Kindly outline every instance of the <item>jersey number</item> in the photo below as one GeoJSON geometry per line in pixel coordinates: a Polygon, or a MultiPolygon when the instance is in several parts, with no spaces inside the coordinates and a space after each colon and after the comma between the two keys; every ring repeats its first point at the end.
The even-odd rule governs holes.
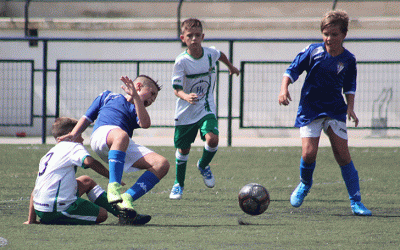
{"type": "Polygon", "coordinates": [[[37,175],[42,176],[46,170],[48,163],[50,160],[54,153],[55,152],[50,152],[52,153],[47,154],[41,161],[39,165],[39,174],[37,175]]]}

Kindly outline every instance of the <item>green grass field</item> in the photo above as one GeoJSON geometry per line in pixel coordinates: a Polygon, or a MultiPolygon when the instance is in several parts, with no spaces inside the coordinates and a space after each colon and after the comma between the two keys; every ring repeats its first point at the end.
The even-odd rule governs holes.
{"type": "MultiPolygon", "coordinates": [[[[353,160],[359,173],[363,202],[373,213],[373,217],[358,217],[351,214],[347,192],[338,167],[334,159],[330,148],[320,148],[314,178],[314,186],[300,208],[293,208],[289,202],[290,193],[298,183],[299,172],[298,167],[301,151],[299,147],[275,148],[220,148],[211,166],[216,179],[216,186],[212,189],[206,188],[195,166],[202,152],[202,148],[193,148],[190,156],[183,199],[178,201],[168,199],[175,175],[174,158],[175,150],[171,147],[154,147],[155,151],[168,158],[171,164],[170,172],[156,187],[138,201],[136,207],[138,212],[150,214],[153,218],[148,225],[138,227],[117,225],[117,219],[110,214],[108,220],[104,224],[93,226],[70,226],[22,225],[27,218],[29,197],[35,182],[39,160],[52,145],[0,145],[0,219],[0,248],[5,249],[400,249],[400,225],[399,172],[400,153],[397,148],[352,148],[351,152],[353,160]],[[270,206],[264,214],[254,217],[244,214],[238,206],[237,195],[241,187],[249,182],[256,182],[265,186],[269,191],[271,198],[270,206]],[[238,225],[238,219],[250,224],[238,225]]],[[[108,181],[93,171],[80,169],[76,176],[86,174],[92,177],[104,188],[108,181]]],[[[123,179],[130,187],[139,175],[137,174],[124,174],[123,179]]]]}

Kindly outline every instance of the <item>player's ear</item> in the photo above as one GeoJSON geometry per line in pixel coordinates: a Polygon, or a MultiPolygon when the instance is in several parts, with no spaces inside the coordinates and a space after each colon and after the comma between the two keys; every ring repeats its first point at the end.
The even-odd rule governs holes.
{"type": "Polygon", "coordinates": [[[184,35],[182,33],[180,36],[181,41],[184,42],[184,35]]]}
{"type": "Polygon", "coordinates": [[[142,82],[139,81],[135,83],[135,87],[137,91],[141,91],[141,90],[143,87],[144,86],[142,82]]]}

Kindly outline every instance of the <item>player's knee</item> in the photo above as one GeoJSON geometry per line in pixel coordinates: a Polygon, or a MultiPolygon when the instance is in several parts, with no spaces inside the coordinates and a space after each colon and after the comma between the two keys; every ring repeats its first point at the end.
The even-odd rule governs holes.
{"type": "Polygon", "coordinates": [[[218,146],[219,142],[219,136],[212,133],[209,133],[209,135],[206,139],[206,142],[209,147],[214,148],[218,146]]]}
{"type": "Polygon", "coordinates": [[[97,225],[99,223],[101,223],[107,220],[108,216],[107,210],[101,207],[100,208],[99,213],[97,217],[96,221],[97,225]]]}
{"type": "Polygon", "coordinates": [[[86,175],[84,175],[77,178],[78,183],[80,182],[83,186],[81,187],[85,187],[84,188],[89,190],[96,186],[97,184],[92,178],[86,175]]]}
{"type": "Polygon", "coordinates": [[[158,161],[156,169],[157,171],[157,176],[160,180],[161,179],[168,173],[170,166],[170,165],[167,159],[161,156],[160,155],[160,159],[158,161]]]}

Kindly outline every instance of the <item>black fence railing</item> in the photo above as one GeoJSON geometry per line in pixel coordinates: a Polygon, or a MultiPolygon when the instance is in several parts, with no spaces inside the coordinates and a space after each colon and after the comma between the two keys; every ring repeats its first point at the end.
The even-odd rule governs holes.
{"type": "MultiPolygon", "coordinates": [[[[95,96],[105,89],[117,91],[120,85],[119,76],[127,74],[133,76],[139,74],[147,74],[157,79],[163,86],[157,101],[150,107],[154,126],[160,127],[173,127],[173,116],[175,105],[175,98],[170,84],[175,51],[182,51],[180,39],[83,38],[34,38],[0,37],[0,42],[3,48],[13,51],[0,58],[0,126],[24,126],[37,127],[42,136],[42,143],[46,143],[47,127],[50,119],[62,115],[68,115],[76,118],[81,116],[95,96]],[[94,57],[104,49],[111,52],[105,55],[106,59],[81,59],[94,57]],[[39,42],[38,48],[31,49],[27,45],[30,40],[39,42]],[[142,53],[144,46],[151,46],[152,53],[142,53]],[[127,53],[131,50],[135,51],[136,58],[127,53]]],[[[232,130],[232,121],[239,120],[239,129],[264,128],[292,128],[297,107],[296,98],[289,107],[282,108],[276,103],[283,72],[300,47],[320,39],[286,39],[282,38],[272,39],[226,39],[205,39],[205,46],[216,45],[227,54],[235,66],[240,62],[241,78],[232,78],[222,64],[218,71],[216,96],[218,108],[218,118],[227,121],[227,130],[228,146],[231,146],[232,130]],[[288,48],[293,48],[293,52],[284,54],[288,48]],[[284,60],[278,61],[268,59],[279,57],[284,60]],[[261,48],[266,54],[257,53],[261,48]]],[[[356,98],[356,112],[360,119],[360,127],[374,129],[400,129],[400,90],[397,83],[400,76],[400,62],[392,59],[400,48],[400,38],[350,38],[345,41],[346,45],[356,49],[368,50],[367,56],[369,60],[358,60],[358,86],[356,98]]],[[[291,87],[292,97],[296,97],[301,85],[301,78],[291,87]]]]}

